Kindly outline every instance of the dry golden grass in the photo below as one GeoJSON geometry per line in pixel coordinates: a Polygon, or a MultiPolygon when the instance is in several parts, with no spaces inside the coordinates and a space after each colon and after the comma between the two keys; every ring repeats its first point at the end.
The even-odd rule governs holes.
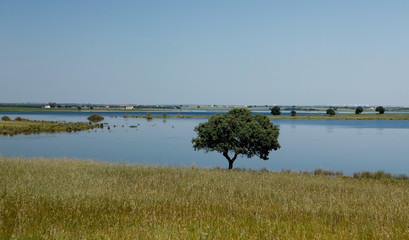
{"type": "Polygon", "coordinates": [[[0,156],[0,239],[182,239],[409,239],[409,181],[395,179],[379,180],[342,177],[313,176],[306,174],[210,169],[194,169],[159,167],[144,167],[119,164],[115,165],[88,161],[11,158],[0,156]]]}

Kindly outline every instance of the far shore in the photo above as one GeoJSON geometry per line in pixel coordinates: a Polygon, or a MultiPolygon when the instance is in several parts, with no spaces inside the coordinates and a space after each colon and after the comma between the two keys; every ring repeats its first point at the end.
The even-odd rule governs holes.
{"type": "MultiPolygon", "coordinates": [[[[409,120],[409,113],[387,113],[383,114],[369,113],[367,114],[342,114],[331,116],[325,114],[317,115],[319,114],[309,115],[298,115],[294,116],[286,115],[279,115],[273,116],[274,115],[267,116],[271,119],[315,119],[338,120],[409,120]]],[[[165,116],[159,115],[148,115],[150,116],[144,115],[135,116],[129,115],[124,115],[124,118],[145,118],[149,119],[156,118],[164,119],[171,118],[201,118],[206,119],[212,116],[199,116],[176,114],[178,115],[169,115],[165,116]]]]}
{"type": "MultiPolygon", "coordinates": [[[[43,108],[17,107],[0,107],[0,112],[3,111],[48,111],[52,112],[57,111],[84,112],[118,112],[123,113],[123,116],[127,118],[191,118],[206,119],[212,117],[208,115],[189,115],[181,114],[185,111],[221,111],[228,110],[228,108],[224,109],[219,108],[211,110],[212,109],[166,109],[148,108],[127,110],[118,108],[102,109],[65,109],[53,108],[49,109],[43,108]],[[135,116],[130,114],[138,112],[172,112],[179,113],[175,115],[169,113],[167,116],[159,115],[152,115],[148,117],[144,115],[135,116]]],[[[400,113],[388,113],[380,114],[373,112],[368,113],[354,114],[338,114],[331,116],[324,114],[298,115],[293,116],[289,115],[267,115],[271,119],[317,119],[340,120],[409,120],[409,113],[404,112],[400,113]]],[[[336,111],[339,112],[351,111],[351,109],[344,109],[336,111]]],[[[268,111],[268,108],[264,109],[257,109],[257,111],[268,111]]],[[[317,109],[313,111],[323,111],[317,109]]],[[[251,108],[250,108],[250,110],[256,110],[251,108]]]]}

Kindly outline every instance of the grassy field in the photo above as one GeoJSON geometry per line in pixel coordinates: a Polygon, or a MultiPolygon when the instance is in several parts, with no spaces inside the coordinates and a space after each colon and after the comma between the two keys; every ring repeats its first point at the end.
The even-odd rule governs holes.
{"type": "Polygon", "coordinates": [[[120,164],[114,165],[89,161],[30,159],[0,157],[0,239],[409,239],[409,184],[408,180],[388,179],[356,179],[349,177],[312,176],[308,174],[290,173],[279,173],[263,171],[181,168],[131,166],[120,164]]]}
{"type": "Polygon", "coordinates": [[[10,121],[6,121],[0,120],[0,135],[7,135],[12,136],[18,134],[29,134],[46,133],[69,132],[74,132],[88,130],[100,127],[103,127],[103,125],[87,123],[88,122],[65,122],[43,121],[36,121],[25,119],[21,119],[20,121],[14,120],[10,121]]]}

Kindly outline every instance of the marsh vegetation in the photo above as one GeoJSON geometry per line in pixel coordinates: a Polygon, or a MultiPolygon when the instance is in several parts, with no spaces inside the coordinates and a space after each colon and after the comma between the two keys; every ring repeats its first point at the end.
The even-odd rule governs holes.
{"type": "Polygon", "coordinates": [[[38,121],[26,119],[18,117],[14,120],[4,120],[0,121],[0,135],[7,135],[12,136],[18,134],[31,134],[46,133],[69,132],[74,132],[88,130],[96,128],[103,128],[103,124],[95,124],[83,122],[67,122],[45,121],[38,121]]]}
{"type": "Polygon", "coordinates": [[[90,115],[87,119],[91,122],[96,123],[101,121],[104,120],[104,117],[98,114],[94,114],[90,115]]]}

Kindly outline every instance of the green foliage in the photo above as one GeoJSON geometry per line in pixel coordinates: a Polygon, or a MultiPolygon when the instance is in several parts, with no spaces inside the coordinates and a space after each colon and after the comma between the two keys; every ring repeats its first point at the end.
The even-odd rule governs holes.
{"type": "Polygon", "coordinates": [[[326,114],[330,116],[334,116],[335,114],[335,113],[334,109],[330,108],[326,110],[326,114]]]}
{"type": "Polygon", "coordinates": [[[95,114],[90,115],[87,119],[89,120],[89,121],[94,123],[99,122],[105,119],[104,118],[104,117],[100,116],[102,115],[95,114]]]}
{"type": "Polygon", "coordinates": [[[379,107],[376,107],[375,111],[376,111],[380,114],[384,114],[385,110],[386,109],[382,106],[377,106],[379,107]]]}
{"type": "Polygon", "coordinates": [[[355,109],[355,114],[359,114],[363,112],[364,111],[363,107],[359,106],[355,109]]]}
{"type": "Polygon", "coordinates": [[[276,106],[275,105],[272,109],[271,107],[271,114],[274,115],[280,115],[281,113],[280,107],[276,106]]]}
{"type": "Polygon", "coordinates": [[[244,155],[249,158],[257,156],[264,160],[268,160],[268,155],[271,150],[278,150],[280,146],[278,141],[279,129],[271,123],[267,116],[259,114],[253,116],[250,110],[242,108],[238,108],[232,110],[225,114],[217,114],[213,116],[205,123],[200,123],[194,130],[198,134],[197,138],[192,138],[193,147],[195,150],[214,151],[222,153],[229,163],[229,169],[232,169],[233,163],[236,159],[238,155],[244,155]],[[234,154],[232,158],[229,156],[229,152],[234,154]]]}
{"type": "Polygon", "coordinates": [[[296,111],[294,110],[291,111],[291,116],[296,116],[296,111]]]}
{"type": "Polygon", "coordinates": [[[153,118],[152,114],[148,112],[148,114],[147,112],[145,118],[146,116],[146,119],[150,120],[154,119],[153,118]]]}
{"type": "Polygon", "coordinates": [[[4,116],[0,119],[3,121],[11,121],[10,117],[6,116],[4,116]]]}

